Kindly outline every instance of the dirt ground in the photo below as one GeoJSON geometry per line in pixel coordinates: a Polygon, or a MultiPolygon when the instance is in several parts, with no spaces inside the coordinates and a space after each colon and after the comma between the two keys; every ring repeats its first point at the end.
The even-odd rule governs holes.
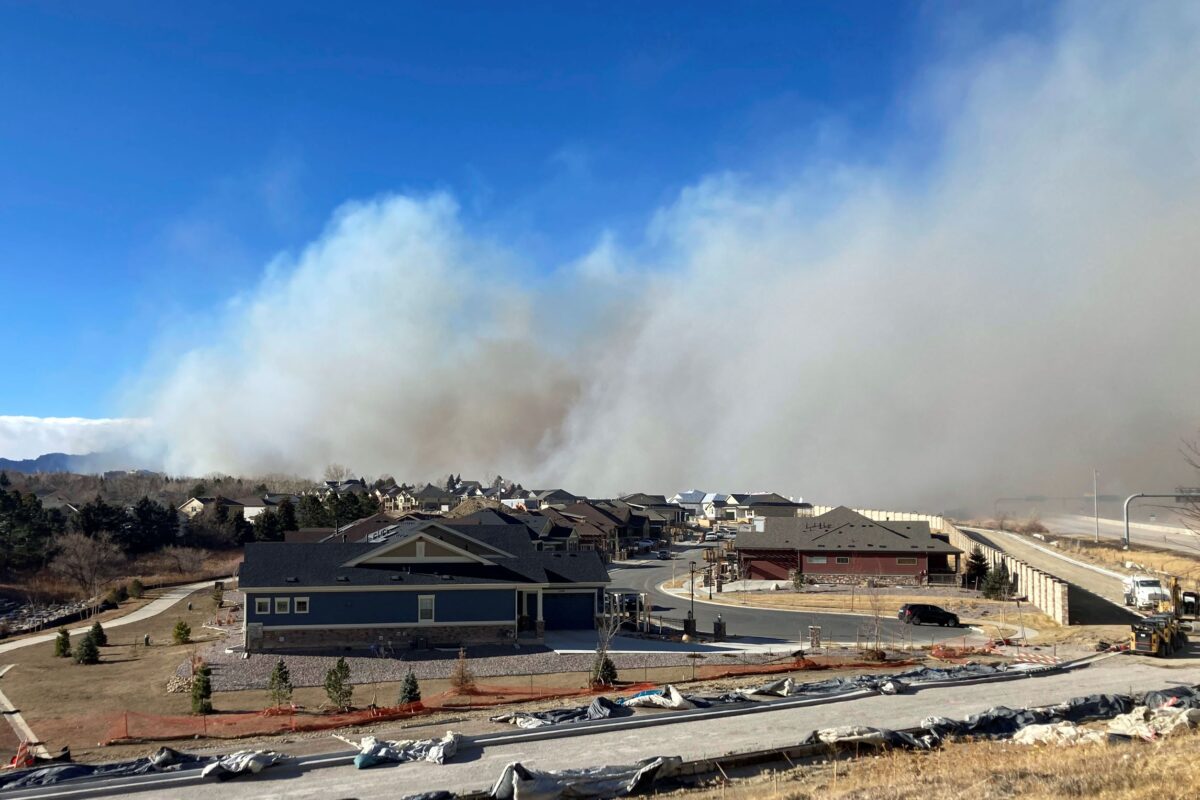
{"type": "Polygon", "coordinates": [[[732,773],[730,782],[716,778],[699,787],[656,795],[681,800],[866,800],[921,800],[956,797],[996,800],[1048,800],[1072,797],[1099,800],[1155,800],[1191,796],[1200,782],[1200,760],[1194,758],[1200,735],[1194,731],[1151,742],[1138,741],[1070,747],[1028,747],[1005,742],[958,743],[930,753],[898,751],[852,760],[825,760],[791,769],[755,771],[751,774],[732,773]]]}
{"type": "Polygon", "coordinates": [[[1118,546],[1105,543],[1097,544],[1082,537],[1070,536],[1047,536],[1048,541],[1058,541],[1060,550],[1066,555],[1113,570],[1124,571],[1126,562],[1131,562],[1147,569],[1178,576],[1188,589],[1200,587],[1200,552],[1194,557],[1174,551],[1153,549],[1135,543],[1128,552],[1118,546]]]}
{"type": "MultiPolygon", "coordinates": [[[[192,639],[199,644],[219,636],[215,631],[206,630],[201,626],[214,615],[214,606],[207,589],[192,594],[193,610],[188,612],[184,601],[153,618],[107,631],[109,644],[101,649],[101,664],[86,666],[76,664],[70,659],[53,657],[53,642],[33,645],[0,655],[0,662],[15,665],[0,681],[0,686],[37,734],[52,750],[67,743],[73,747],[93,745],[104,736],[116,711],[125,709],[160,714],[190,714],[190,697],[185,694],[166,694],[166,681],[195,648],[195,644],[173,645],[171,635],[176,621],[182,619],[192,627],[192,639]],[[142,646],[142,637],[148,633],[152,639],[150,648],[142,646]]],[[[134,609],[136,600],[122,606],[122,612],[134,609]]]]}

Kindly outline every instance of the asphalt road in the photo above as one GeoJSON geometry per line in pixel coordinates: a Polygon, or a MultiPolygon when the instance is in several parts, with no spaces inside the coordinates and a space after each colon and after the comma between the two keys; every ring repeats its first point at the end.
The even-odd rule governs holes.
{"type": "MultiPolygon", "coordinates": [[[[1161,524],[1151,525],[1131,523],[1130,536],[1132,545],[1179,551],[1194,556],[1200,555],[1200,536],[1184,528],[1161,524]]],[[[1094,537],[1096,528],[1094,517],[1064,514],[1044,517],[1041,521],[1052,533],[1094,537]]],[[[1124,521],[1102,518],[1099,527],[1100,536],[1103,541],[1124,540],[1124,521]]]]}
{"type": "Polygon", "coordinates": [[[1122,583],[1119,579],[1071,562],[1040,549],[1031,541],[1020,535],[1003,532],[973,529],[963,529],[971,538],[1004,551],[1034,567],[1069,583],[1068,608],[1071,624],[1091,625],[1128,624],[1139,619],[1139,615],[1124,607],[1122,583]]]}
{"type": "Polygon", "coordinates": [[[1078,672],[1032,677],[1008,682],[940,688],[893,696],[876,696],[819,706],[777,710],[722,719],[686,721],[654,727],[594,733],[540,741],[514,743],[466,751],[447,764],[413,763],[359,771],[350,766],[332,766],[301,773],[294,767],[271,768],[260,775],[218,785],[180,786],[128,795],[139,798],[246,800],[264,798],[361,798],[391,798],[440,789],[460,792],[488,788],[509,762],[519,761],[530,767],[551,770],[632,763],[656,755],[678,755],[688,759],[716,757],[732,753],[799,743],[814,729],[844,725],[861,725],[900,728],[917,725],[929,714],[960,718],[1000,705],[1015,707],[1051,704],[1084,694],[1142,691],[1200,682],[1200,662],[1193,658],[1176,658],[1162,665],[1125,656],[1110,658],[1078,672]]]}
{"type": "MultiPolygon", "coordinates": [[[[757,609],[705,602],[708,592],[697,587],[695,607],[698,631],[711,633],[714,620],[719,613],[726,624],[729,636],[744,641],[766,644],[808,640],[808,626],[820,626],[823,641],[852,642],[874,624],[873,619],[865,615],[757,609]]],[[[611,588],[625,588],[647,592],[653,604],[653,615],[681,620],[687,616],[691,598],[681,598],[659,591],[658,586],[674,577],[687,574],[689,560],[703,565],[703,547],[682,545],[673,549],[674,559],[670,561],[650,561],[611,569],[611,588]]],[[[883,620],[884,641],[909,641],[910,636],[918,645],[962,636],[967,630],[929,626],[907,626],[890,616],[883,620]]]]}

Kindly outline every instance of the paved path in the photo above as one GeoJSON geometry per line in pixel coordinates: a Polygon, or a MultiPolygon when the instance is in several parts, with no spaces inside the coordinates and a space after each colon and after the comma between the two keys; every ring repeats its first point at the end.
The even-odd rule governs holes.
{"type": "MultiPolygon", "coordinates": [[[[771,647],[806,639],[809,625],[821,626],[823,642],[855,642],[862,631],[874,624],[869,616],[846,613],[769,609],[705,602],[706,590],[696,592],[695,613],[698,631],[711,633],[713,622],[719,613],[726,623],[729,635],[740,642],[771,647]]],[[[689,560],[703,566],[703,547],[684,545],[674,548],[674,561],[647,561],[619,565],[611,571],[611,588],[627,588],[648,594],[654,607],[654,615],[682,622],[692,604],[690,597],[680,597],[660,591],[659,586],[673,577],[687,577],[689,560]]],[[[917,645],[962,637],[968,630],[925,626],[907,626],[890,617],[881,621],[884,641],[907,641],[914,636],[917,645]]]]}
{"type": "Polygon", "coordinates": [[[565,738],[494,746],[483,751],[469,750],[450,763],[440,766],[422,763],[358,770],[350,766],[325,767],[302,774],[292,767],[272,768],[261,775],[224,784],[165,788],[129,796],[147,798],[246,800],[253,798],[390,798],[439,789],[462,792],[489,787],[507,763],[515,761],[540,769],[561,769],[600,765],[630,764],[652,755],[679,755],[688,759],[720,756],[736,752],[796,744],[817,728],[858,724],[899,728],[917,725],[930,714],[960,718],[1000,704],[1012,707],[1050,704],[1088,693],[1142,691],[1200,682],[1200,660],[1194,658],[1157,663],[1123,656],[1105,660],[1079,672],[1026,678],[1010,682],[932,689],[905,695],[877,696],[820,706],[782,710],[711,720],[683,722],[655,727],[572,736],[565,738]]]}
{"type": "MultiPolygon", "coordinates": [[[[1131,522],[1130,538],[1133,545],[1178,551],[1193,556],[1200,556],[1200,536],[1182,527],[1166,525],[1131,522]]],[[[1053,515],[1040,520],[1053,533],[1093,537],[1095,533],[1095,518],[1076,515],[1053,515]]],[[[1102,518],[1100,520],[1100,536],[1105,542],[1124,539],[1124,521],[1102,518]]]]}
{"type": "MultiPolygon", "coordinates": [[[[127,625],[144,620],[159,614],[197,590],[214,585],[214,579],[171,588],[166,593],[136,610],[120,617],[107,620],[102,623],[106,630],[127,625]]],[[[53,641],[57,634],[57,630],[0,644],[0,654],[35,644],[53,641]]],[[[90,625],[69,629],[71,636],[87,633],[90,629],[90,625]]]]}

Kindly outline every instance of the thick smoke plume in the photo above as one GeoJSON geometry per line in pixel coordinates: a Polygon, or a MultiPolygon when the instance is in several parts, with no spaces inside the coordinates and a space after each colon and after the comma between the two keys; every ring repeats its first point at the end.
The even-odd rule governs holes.
{"type": "Polygon", "coordinates": [[[234,304],[213,342],[182,355],[158,384],[147,409],[169,447],[169,468],[179,472],[288,470],[317,475],[330,460],[403,478],[504,473],[530,484],[560,485],[596,495],[636,489],[761,488],[849,503],[938,507],[1028,492],[1080,494],[1098,466],[1111,490],[1187,481],[1177,445],[1200,426],[1196,290],[1200,285],[1200,8],[1195,4],[1086,4],[1068,6],[1046,40],[1018,39],[932,69],[906,99],[932,162],[804,164],[764,181],[721,174],[700,180],[648,221],[643,242],[605,242],[548,277],[524,264],[519,252],[469,230],[448,196],[382,198],[342,207],[323,236],[298,256],[272,265],[260,287],[234,304]]]}

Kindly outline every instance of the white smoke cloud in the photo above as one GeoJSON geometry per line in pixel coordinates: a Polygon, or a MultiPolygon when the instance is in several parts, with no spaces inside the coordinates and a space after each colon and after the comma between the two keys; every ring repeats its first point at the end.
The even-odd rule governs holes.
{"type": "Polygon", "coordinates": [[[16,416],[0,416],[0,457],[18,460],[32,458],[49,453],[62,453],[78,455],[116,450],[128,447],[145,435],[148,426],[146,420],[130,419],[101,419],[16,416]]]}
{"type": "Polygon", "coordinates": [[[910,165],[810,164],[762,179],[720,174],[701,179],[647,223],[645,241],[624,245],[607,237],[577,262],[546,278],[511,250],[464,227],[449,196],[386,197],[341,208],[324,235],[297,258],[273,263],[259,288],[234,302],[211,343],[182,354],[169,374],[157,377],[148,412],[166,440],[172,472],[292,470],[315,475],[331,460],[367,473],[419,478],[454,471],[482,477],[493,472],[597,494],[636,489],[771,487],[787,493],[865,504],[949,505],[1030,491],[1078,493],[1089,486],[1093,464],[1125,488],[1182,481],[1177,442],[1198,428],[1200,320],[1190,302],[1200,281],[1200,103],[1200,6],[1159,4],[1067,6],[1048,41],[1011,40],[973,58],[933,68],[907,99],[938,155],[917,174],[910,165]]]}

